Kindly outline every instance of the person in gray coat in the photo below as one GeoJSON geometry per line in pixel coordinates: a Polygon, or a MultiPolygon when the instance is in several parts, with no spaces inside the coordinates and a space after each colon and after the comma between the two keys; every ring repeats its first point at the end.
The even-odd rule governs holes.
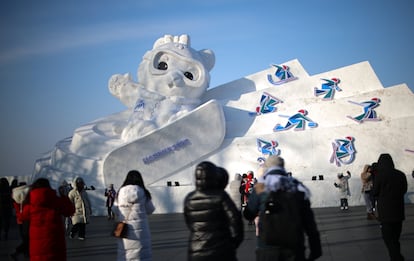
{"type": "Polygon", "coordinates": [[[231,181],[229,185],[229,194],[235,204],[237,208],[241,210],[241,196],[240,189],[242,178],[241,174],[240,173],[236,173],[234,178],[235,179],[231,181]]]}

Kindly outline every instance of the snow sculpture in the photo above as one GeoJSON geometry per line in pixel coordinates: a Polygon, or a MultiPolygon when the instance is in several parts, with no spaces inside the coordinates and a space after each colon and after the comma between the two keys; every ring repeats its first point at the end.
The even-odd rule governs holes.
{"type": "Polygon", "coordinates": [[[214,53],[208,49],[197,51],[191,48],[189,35],[174,36],[166,35],[154,43],[153,48],[144,55],[143,60],[139,66],[137,75],[139,82],[134,82],[130,74],[123,75],[119,74],[114,75],[110,78],[109,87],[111,94],[120,99],[122,103],[132,110],[131,115],[126,124],[117,124],[114,128],[114,133],[121,134],[122,140],[127,141],[134,140],[153,130],[157,129],[174,120],[197,107],[200,103],[200,98],[204,93],[209,85],[210,76],[209,71],[213,68],[215,61],[214,53]]]}
{"type": "MultiPolygon", "coordinates": [[[[312,206],[317,207],[337,206],[336,198],[329,195],[335,192],[332,184],[338,172],[348,170],[352,173],[359,173],[365,164],[374,162],[380,153],[391,152],[396,165],[406,173],[411,173],[414,148],[414,96],[411,90],[404,84],[384,88],[368,61],[313,75],[309,75],[297,59],[287,62],[206,90],[210,77],[208,73],[214,65],[214,54],[209,50],[196,51],[191,49],[188,36],[165,36],[156,41],[153,49],[146,53],[138,70],[138,81],[134,82],[129,74],[112,76],[109,83],[110,92],[129,108],[92,121],[77,128],[71,137],[60,140],[52,150],[36,161],[32,179],[47,176],[56,189],[63,179],[70,182],[75,176],[82,176],[87,184],[97,188],[90,192],[94,215],[106,215],[104,189],[110,183],[118,190],[128,170],[136,169],[141,172],[159,213],[182,212],[182,205],[185,195],[194,189],[194,166],[201,161],[209,160],[233,173],[257,169],[268,154],[276,154],[285,157],[288,171],[306,184],[312,191],[312,206]],[[274,132],[275,120],[282,115],[289,115],[293,112],[309,113],[314,124],[301,131],[290,130],[274,132]],[[335,95],[325,100],[315,94],[315,87],[322,79],[339,79],[345,85],[342,91],[335,89],[335,95]],[[360,110],[375,102],[381,102],[380,106],[362,115],[360,110]],[[329,161],[334,155],[334,163],[329,161]]],[[[350,179],[354,197],[350,198],[350,205],[364,205],[358,194],[360,179],[350,179]]],[[[413,193],[407,193],[407,201],[414,202],[413,193]]],[[[413,191],[413,184],[409,184],[409,191],[413,191]]],[[[335,80],[329,87],[334,88],[335,80]]]]}

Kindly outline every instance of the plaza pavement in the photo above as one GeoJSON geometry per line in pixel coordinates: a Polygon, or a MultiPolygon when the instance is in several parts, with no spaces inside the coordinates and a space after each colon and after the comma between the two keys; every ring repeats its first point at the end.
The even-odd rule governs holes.
{"type": "MultiPolygon", "coordinates": [[[[321,237],[323,249],[323,256],[317,260],[321,261],[382,261],[389,260],[387,252],[381,237],[378,222],[374,220],[366,220],[366,214],[363,206],[351,207],[349,211],[343,212],[336,208],[318,208],[314,210],[321,237]]],[[[153,261],[186,261],[186,254],[188,233],[182,214],[177,214],[159,214],[150,216],[150,223],[152,239],[153,261]]],[[[67,239],[68,261],[111,261],[116,260],[116,239],[109,236],[114,221],[109,221],[104,217],[92,217],[91,222],[87,227],[86,241],[75,239],[67,239]]],[[[414,261],[414,205],[409,203],[406,207],[406,221],[404,222],[401,240],[402,252],[407,261],[414,261]]],[[[237,253],[239,261],[254,261],[255,241],[255,230],[245,222],[245,238],[237,253]]],[[[0,260],[9,260],[9,254],[19,242],[17,227],[14,222],[13,224],[8,241],[0,241],[0,260]]]]}

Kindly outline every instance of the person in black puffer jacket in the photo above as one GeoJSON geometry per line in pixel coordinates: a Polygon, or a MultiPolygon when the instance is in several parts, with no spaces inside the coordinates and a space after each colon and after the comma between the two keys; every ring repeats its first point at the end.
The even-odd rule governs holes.
{"type": "Polygon", "coordinates": [[[205,161],[198,164],[195,171],[196,190],[189,193],[186,197],[184,203],[184,211],[185,221],[190,231],[188,252],[188,256],[187,260],[196,261],[218,260],[237,261],[236,251],[243,240],[244,234],[242,217],[240,212],[230,197],[224,190],[228,181],[228,173],[224,168],[216,167],[213,163],[205,161]]]}
{"type": "Polygon", "coordinates": [[[379,156],[377,164],[377,173],[374,181],[373,194],[377,199],[377,203],[378,219],[380,223],[381,232],[383,240],[387,248],[391,260],[405,260],[401,252],[400,238],[402,230],[403,221],[405,220],[405,195],[407,192],[408,183],[407,182],[406,175],[401,171],[395,168],[394,162],[390,154],[384,153],[379,156]]]}

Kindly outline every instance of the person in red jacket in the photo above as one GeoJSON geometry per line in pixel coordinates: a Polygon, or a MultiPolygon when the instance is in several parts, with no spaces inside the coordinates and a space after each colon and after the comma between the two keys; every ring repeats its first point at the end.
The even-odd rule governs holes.
{"type": "Polygon", "coordinates": [[[73,214],[75,210],[74,206],[66,196],[58,197],[56,191],[51,188],[48,180],[44,178],[38,178],[32,185],[29,194],[27,204],[24,205],[21,217],[22,220],[26,220],[30,222],[29,233],[29,245],[30,261],[46,261],[67,260],[66,253],[66,246],[64,226],[62,216],[69,216],[73,214]]]}

